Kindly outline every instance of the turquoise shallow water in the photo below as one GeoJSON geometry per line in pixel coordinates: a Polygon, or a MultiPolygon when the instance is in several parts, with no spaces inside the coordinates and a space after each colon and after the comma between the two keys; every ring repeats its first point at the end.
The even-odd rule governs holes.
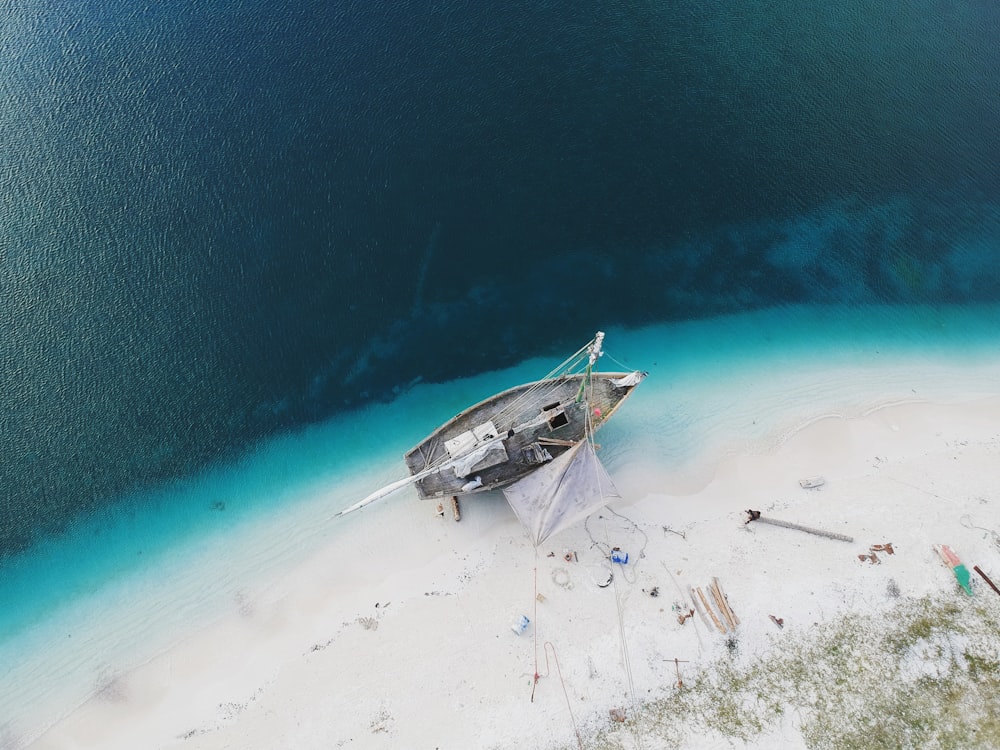
{"type": "MultiPolygon", "coordinates": [[[[558,360],[541,358],[507,369],[443,384],[415,386],[390,403],[380,404],[263,444],[242,459],[130,499],[127,513],[102,513],[5,564],[0,582],[0,662],[6,687],[16,682],[20,689],[0,691],[0,711],[20,733],[31,732],[96,689],[101,680],[143,660],[235,606],[264,582],[277,579],[312,552],[365,523],[364,515],[335,520],[334,512],[405,472],[400,455],[441,422],[469,404],[503,388],[541,376],[558,360]]],[[[606,367],[626,366],[649,370],[650,377],[602,433],[602,457],[610,471],[636,492],[643,492],[642,473],[653,464],[661,474],[703,471],[706,459],[728,450],[768,451],[788,431],[826,414],[859,415],[879,406],[904,401],[964,401],[1000,392],[1000,307],[793,307],[636,329],[608,329],[606,367]]],[[[383,503],[416,503],[412,493],[403,491],[383,503]]],[[[377,541],[377,529],[364,532],[377,541]]]]}

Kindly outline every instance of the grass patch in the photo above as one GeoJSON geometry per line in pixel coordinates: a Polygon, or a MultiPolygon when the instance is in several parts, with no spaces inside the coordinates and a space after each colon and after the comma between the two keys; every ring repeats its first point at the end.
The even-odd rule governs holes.
{"type": "Polygon", "coordinates": [[[647,703],[624,724],[600,728],[587,740],[586,747],[615,748],[633,747],[638,736],[656,746],[682,746],[688,738],[708,734],[750,743],[791,714],[807,747],[819,750],[879,750],[913,748],[972,749],[1000,748],[1000,620],[997,609],[980,606],[975,599],[942,594],[933,597],[894,600],[879,617],[849,615],[801,633],[775,634],[775,646],[767,656],[747,661],[723,657],[662,698],[647,703]]]}

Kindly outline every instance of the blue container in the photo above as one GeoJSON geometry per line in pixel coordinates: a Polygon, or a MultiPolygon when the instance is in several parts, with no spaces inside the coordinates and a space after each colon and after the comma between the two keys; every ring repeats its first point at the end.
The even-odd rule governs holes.
{"type": "Polygon", "coordinates": [[[612,551],[611,556],[611,562],[624,565],[628,563],[629,557],[628,553],[617,549],[612,551]]]}

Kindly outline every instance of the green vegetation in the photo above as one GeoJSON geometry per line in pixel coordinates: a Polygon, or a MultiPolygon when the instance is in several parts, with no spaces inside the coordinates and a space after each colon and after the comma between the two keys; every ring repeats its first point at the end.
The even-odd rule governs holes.
{"type": "Polygon", "coordinates": [[[586,747],[631,748],[640,737],[644,746],[678,746],[698,734],[714,734],[750,743],[785,720],[791,720],[808,747],[826,750],[882,750],[912,748],[967,749],[1000,747],[1000,611],[992,601],[987,607],[965,596],[942,596],[894,600],[878,617],[850,615],[804,632],[775,634],[775,647],[765,656],[745,663],[729,654],[685,682],[685,686],[647,704],[624,724],[603,727],[586,743],[586,747]]]}

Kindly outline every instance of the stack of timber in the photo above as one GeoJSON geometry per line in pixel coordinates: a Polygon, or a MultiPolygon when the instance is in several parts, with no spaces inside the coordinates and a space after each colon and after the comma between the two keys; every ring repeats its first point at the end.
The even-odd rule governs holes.
{"type": "Polygon", "coordinates": [[[735,631],[740,621],[728,603],[728,599],[722,590],[717,577],[713,577],[711,585],[706,587],[708,594],[703,591],[701,587],[688,589],[695,608],[706,627],[710,629],[708,617],[718,631],[724,634],[735,631]]]}

